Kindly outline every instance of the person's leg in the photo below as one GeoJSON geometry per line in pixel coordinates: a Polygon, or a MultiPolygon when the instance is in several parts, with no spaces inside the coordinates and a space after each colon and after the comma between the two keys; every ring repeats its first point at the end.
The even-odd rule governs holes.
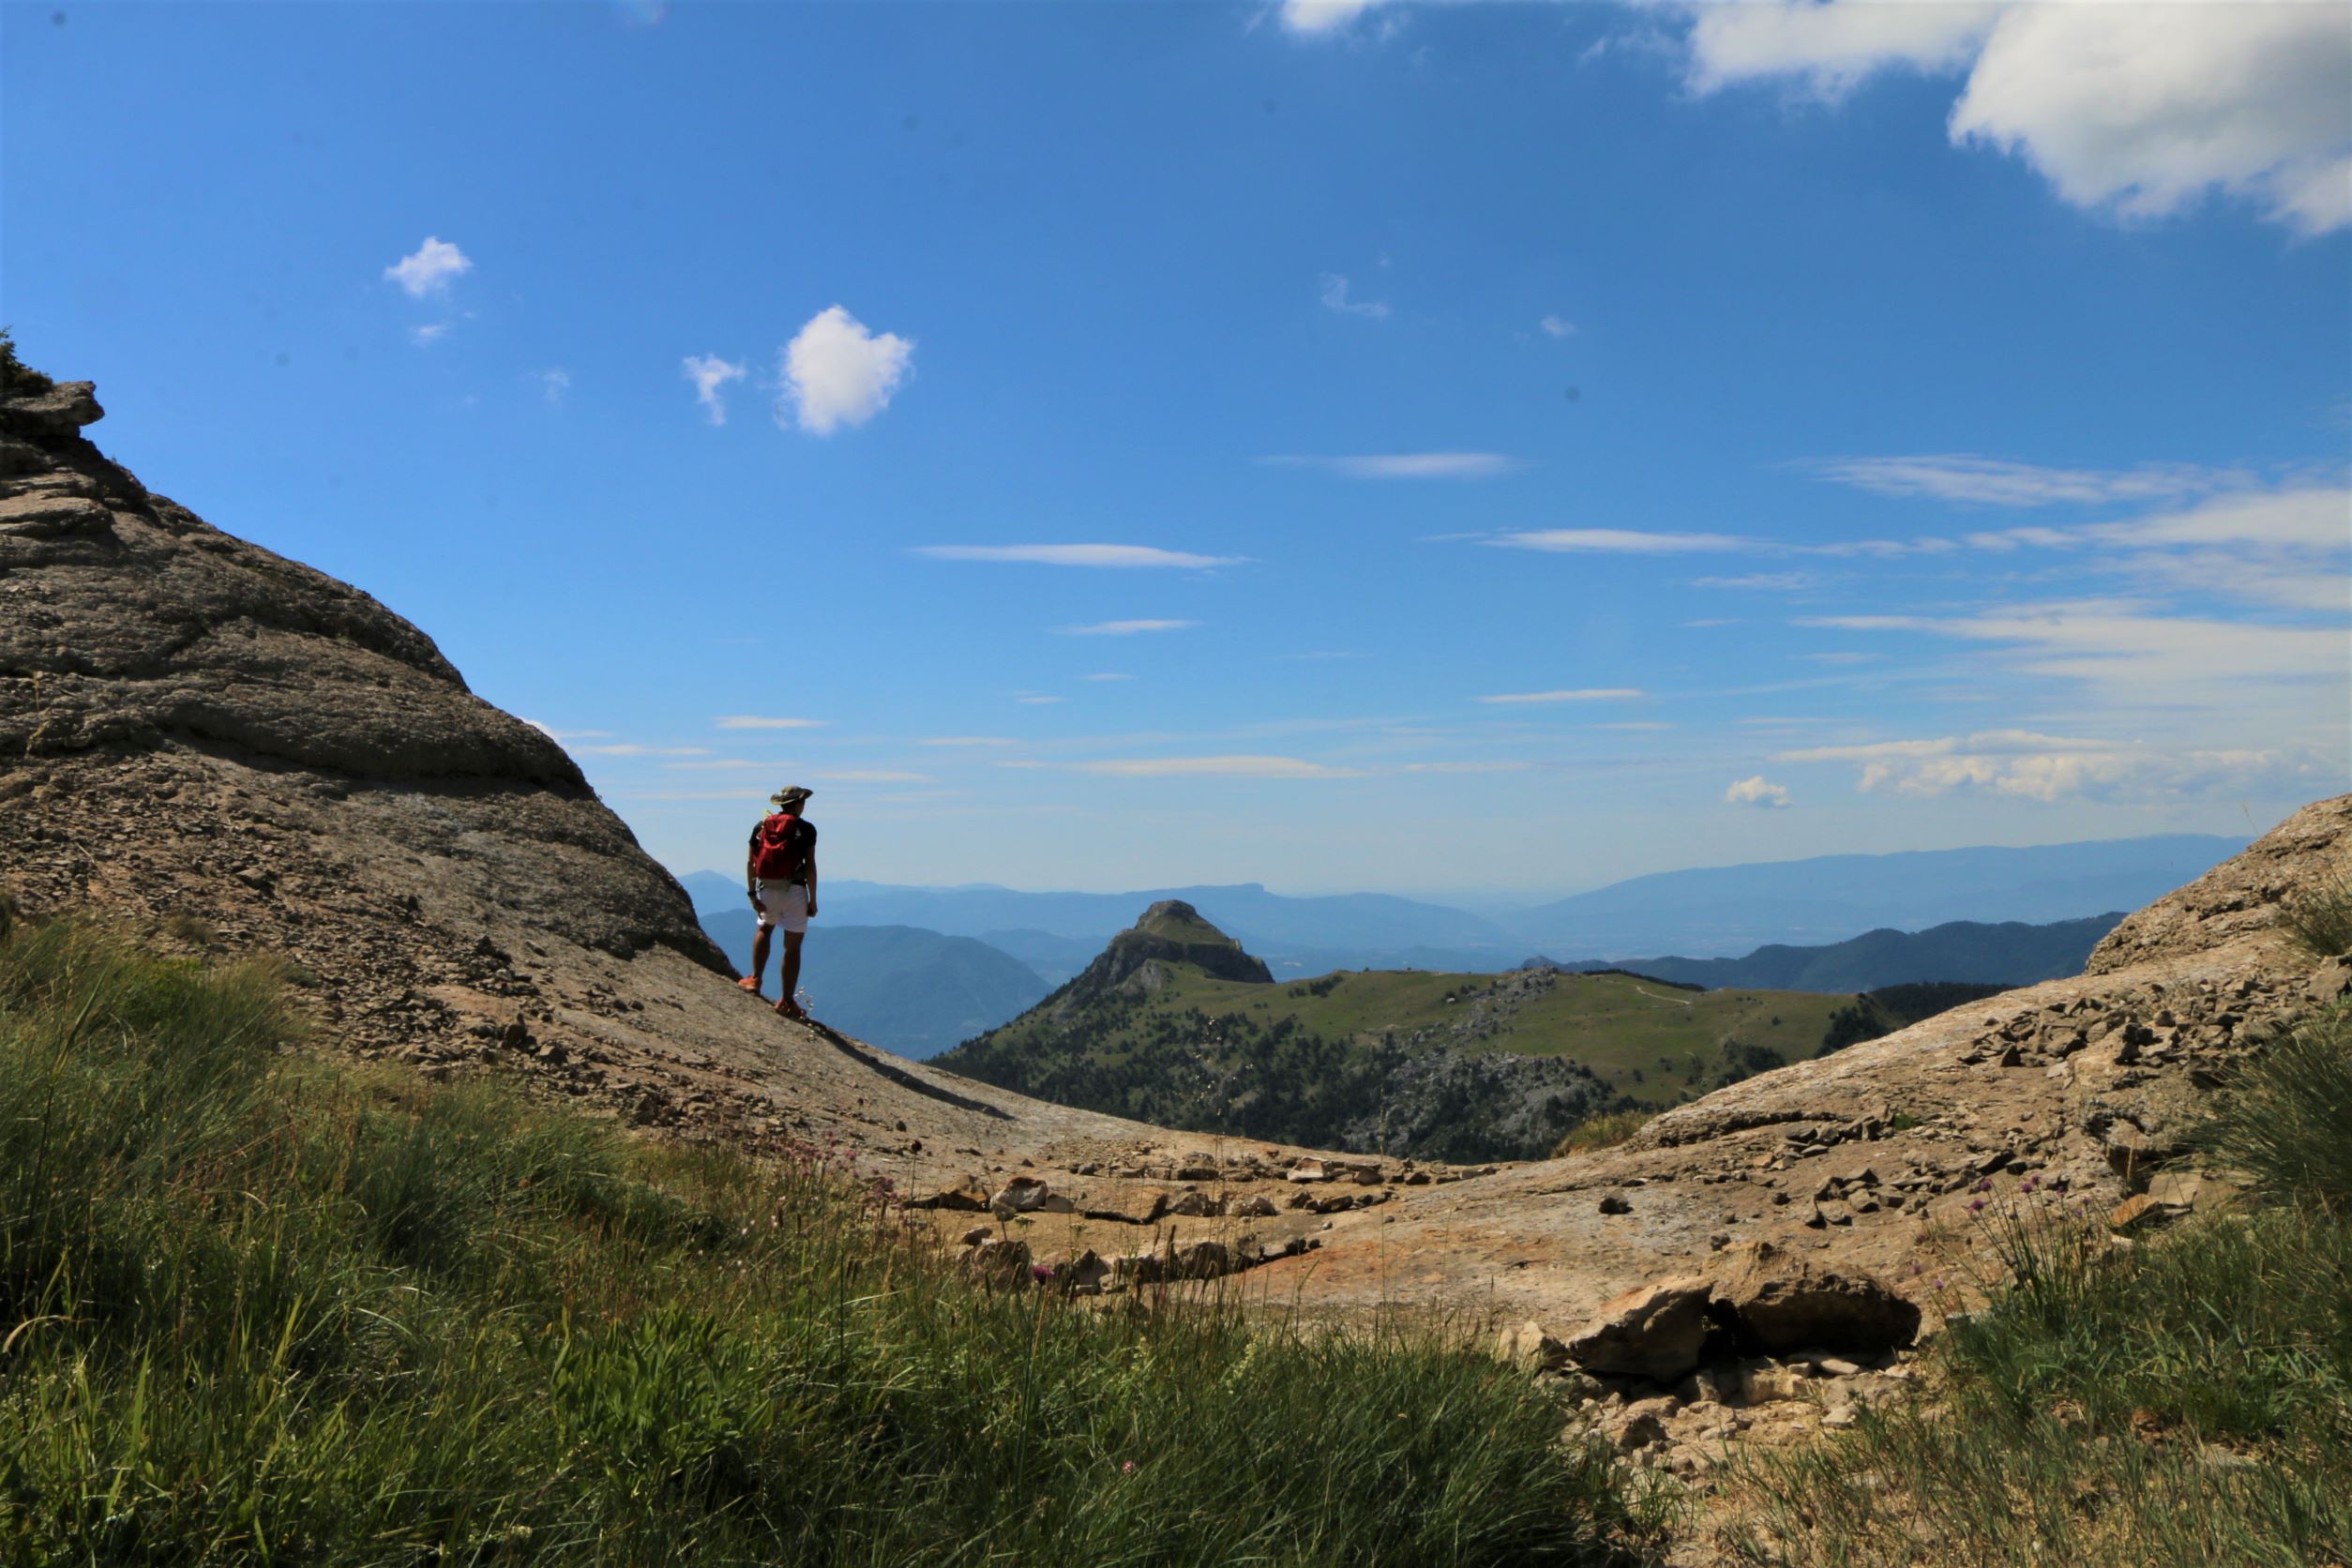
{"type": "Polygon", "coordinates": [[[771,944],[772,927],[762,920],[757,927],[753,947],[751,972],[744,978],[744,987],[757,994],[765,972],[771,944]]]}
{"type": "Polygon", "coordinates": [[[779,977],[780,994],[777,1009],[798,1017],[801,1011],[796,1000],[805,932],[786,931],[779,977]]]}

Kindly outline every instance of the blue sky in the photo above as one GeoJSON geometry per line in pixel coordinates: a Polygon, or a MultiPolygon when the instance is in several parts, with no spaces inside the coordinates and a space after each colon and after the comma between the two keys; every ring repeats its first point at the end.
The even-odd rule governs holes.
{"type": "Polygon", "coordinates": [[[1556,894],[1656,868],[1822,853],[2266,827],[2299,803],[2352,787],[2352,10],[2338,5],[1878,6],[1832,5],[7,6],[0,306],[32,363],[99,384],[107,450],[214,522],[358,583],[430,632],[482,695],[557,732],[651,851],[679,869],[735,866],[747,821],[783,782],[811,784],[830,876],[1098,889],[1247,880],[1291,891],[1556,894]]]}

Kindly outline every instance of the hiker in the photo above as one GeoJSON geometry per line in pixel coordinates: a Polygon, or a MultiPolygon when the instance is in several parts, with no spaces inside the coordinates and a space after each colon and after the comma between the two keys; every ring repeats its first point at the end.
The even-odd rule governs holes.
{"type": "Polygon", "coordinates": [[[785,935],[776,1013],[796,1019],[807,1016],[796,1001],[802,949],[808,920],[818,914],[816,850],[817,831],[801,812],[812,791],[793,784],[770,797],[774,810],[755,825],[750,837],[746,868],[746,891],[758,917],[750,974],[738,982],[744,989],[759,995],[768,957],[772,932],[780,927],[785,935]]]}

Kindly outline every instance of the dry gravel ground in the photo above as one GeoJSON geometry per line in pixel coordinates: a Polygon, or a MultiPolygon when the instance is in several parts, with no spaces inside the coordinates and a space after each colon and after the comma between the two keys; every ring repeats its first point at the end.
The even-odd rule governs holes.
{"type": "MultiPolygon", "coordinates": [[[[954,1208],[924,1212],[953,1242],[977,1224],[1033,1241],[1035,1253],[1140,1250],[1167,1232],[1320,1245],[1244,1275],[1250,1297],[1341,1318],[1398,1306],[1570,1334],[1606,1299],[1648,1280],[1701,1271],[1728,1248],[1766,1241],[1818,1266],[1876,1274],[1936,1315],[1983,1254],[1968,1205],[1984,1181],[2096,1205],[2209,1203],[2227,1189],[2186,1175],[2177,1138],[2218,1072],[2279,1021],[2352,987],[2352,970],[2299,956],[2272,927],[2281,897],[2321,877],[2352,874],[2352,795],[2315,803],[2232,861],[2124,922],[2080,976],[2004,994],[1832,1056],[1761,1076],[1660,1117],[1621,1148],[1496,1170],[1413,1169],[1392,1160],[1336,1163],[1316,1183],[1288,1179],[1297,1150],[1216,1140],[1033,1101],[779,1018],[738,990],[678,888],[546,735],[474,697],[426,635],[356,590],[222,533],[143,488],[80,433],[98,413],[86,383],[0,405],[0,886],[34,912],[99,910],[175,950],[280,952],[312,997],[317,1048],[406,1062],[430,1077],[505,1074],[666,1137],[838,1150],[913,1196],[1040,1178],[1074,1210],[1005,1220],[954,1208]]],[[[1782,1365],[1716,1402],[1593,1406],[1620,1435],[1653,1413],[1672,1441],[1632,1445],[1688,1470],[1705,1444],[1808,1429],[1845,1403],[1901,1391],[1901,1365],[1817,1379],[1782,1365]]]]}

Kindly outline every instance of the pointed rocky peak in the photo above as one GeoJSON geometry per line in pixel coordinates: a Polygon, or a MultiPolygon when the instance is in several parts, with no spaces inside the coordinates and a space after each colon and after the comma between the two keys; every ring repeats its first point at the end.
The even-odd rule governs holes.
{"type": "Polygon", "coordinates": [[[1216,979],[1272,984],[1267,966],[1184,901],[1169,899],[1153,904],[1132,927],[1115,937],[1108,948],[1072,984],[1072,994],[1084,999],[1133,985],[1154,990],[1161,977],[1154,965],[1186,964],[1216,979]]]}

